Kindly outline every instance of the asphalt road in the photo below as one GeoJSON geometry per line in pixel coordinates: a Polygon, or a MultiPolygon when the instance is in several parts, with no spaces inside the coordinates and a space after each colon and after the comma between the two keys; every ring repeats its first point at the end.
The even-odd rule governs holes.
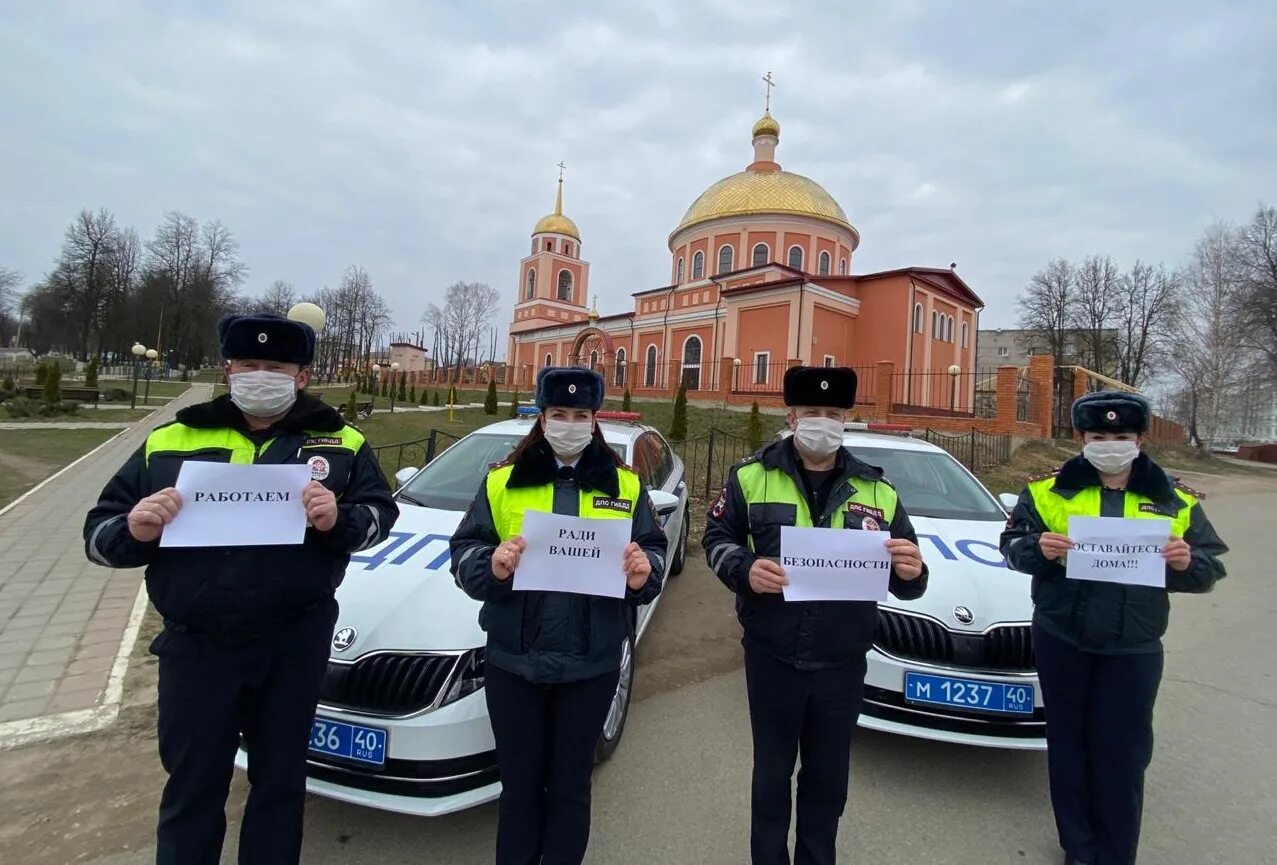
{"type": "MultiPolygon", "coordinates": [[[[1231,576],[1211,596],[1175,598],[1165,675],[1157,711],[1158,748],[1148,777],[1141,861],[1147,865],[1277,864],[1277,769],[1273,730],[1277,728],[1277,628],[1277,585],[1272,569],[1277,478],[1262,480],[1198,480],[1204,487],[1231,490],[1208,501],[1208,511],[1233,550],[1226,559],[1231,576]]],[[[620,753],[596,773],[593,838],[587,861],[596,865],[648,863],[745,863],[747,856],[750,743],[742,675],[721,639],[711,648],[688,639],[679,645],[689,656],[669,662],[684,672],[634,704],[620,753]]],[[[902,863],[1059,863],[1047,794],[1044,755],[957,747],[860,731],[854,748],[851,797],[838,840],[842,863],[902,863]]],[[[376,863],[491,863],[496,806],[431,820],[395,816],[312,797],[308,806],[304,862],[325,865],[376,863]]],[[[673,639],[670,631],[698,620],[710,631],[723,631],[727,600],[719,604],[709,575],[699,566],[672,589],[644,654],[656,654],[673,639]]],[[[151,862],[151,847],[80,861],[109,865],[151,862]]],[[[233,826],[224,861],[234,862],[233,826]]]]}

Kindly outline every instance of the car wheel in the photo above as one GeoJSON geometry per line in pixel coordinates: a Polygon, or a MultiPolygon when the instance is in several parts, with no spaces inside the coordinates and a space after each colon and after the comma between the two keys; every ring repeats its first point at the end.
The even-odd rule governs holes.
{"type": "Polygon", "coordinates": [[[632,691],[634,675],[634,648],[632,636],[627,636],[623,646],[619,681],[596,748],[595,760],[600,763],[607,761],[616,751],[625,728],[632,691]]]}
{"type": "Polygon", "coordinates": [[[677,576],[682,573],[685,565],[686,555],[687,541],[690,525],[690,516],[685,512],[683,523],[675,553],[675,557],[670,566],[670,576],[677,576]]]}

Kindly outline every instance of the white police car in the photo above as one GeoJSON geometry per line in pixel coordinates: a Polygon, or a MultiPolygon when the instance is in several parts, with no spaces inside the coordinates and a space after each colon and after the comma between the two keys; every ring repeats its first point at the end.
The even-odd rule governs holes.
{"type": "MultiPolygon", "coordinates": [[[[485,636],[477,622],[480,605],[457,588],[449,569],[449,539],[475,495],[490,465],[503,460],[536,420],[536,409],[524,409],[518,418],[493,424],[460,439],[423,469],[398,472],[400,518],[386,542],[353,558],[338,594],[341,610],[311,738],[307,787],[313,793],[366,806],[415,815],[442,815],[495,799],[500,789],[483,687],[485,636]]],[[[598,417],[605,440],[641,475],[668,535],[668,577],[683,570],[688,532],[687,491],[682,462],[658,431],[640,423],[638,414],[599,412],[598,417]]],[[[624,729],[633,679],[633,645],[625,646],[621,679],[598,746],[599,759],[606,759],[616,747],[624,729]]],[[[641,637],[660,598],[638,610],[635,642],[641,637]]]]}
{"type": "Polygon", "coordinates": [[[897,491],[915,527],[929,572],[928,590],[918,600],[902,601],[891,596],[879,605],[879,628],[868,657],[864,700],[859,722],[862,727],[934,740],[1011,749],[1045,750],[1045,722],[1030,636],[1032,609],[1029,576],[1008,569],[997,545],[1008,511],[964,466],[939,446],[903,435],[872,432],[875,425],[847,424],[843,444],[865,463],[882,468],[897,491]]]}

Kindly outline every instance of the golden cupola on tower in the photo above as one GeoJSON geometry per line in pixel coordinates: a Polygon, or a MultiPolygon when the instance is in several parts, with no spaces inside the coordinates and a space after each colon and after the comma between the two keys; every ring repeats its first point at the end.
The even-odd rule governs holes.
{"type": "Polygon", "coordinates": [[[563,214],[563,179],[560,175],[554,212],[541,218],[536,224],[533,230],[533,235],[549,233],[564,235],[580,241],[579,232],[574,222],[563,214]]]}

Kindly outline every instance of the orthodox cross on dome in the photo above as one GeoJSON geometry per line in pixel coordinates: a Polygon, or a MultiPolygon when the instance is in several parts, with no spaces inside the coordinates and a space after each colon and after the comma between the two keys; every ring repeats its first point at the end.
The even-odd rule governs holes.
{"type": "Polygon", "coordinates": [[[561,182],[564,176],[564,172],[566,168],[565,164],[561,161],[556,165],[559,169],[559,181],[561,182]]]}
{"type": "Polygon", "coordinates": [[[769,113],[770,107],[770,94],[772,89],[775,85],[770,69],[762,80],[764,80],[766,84],[765,111],[769,113]]]}

